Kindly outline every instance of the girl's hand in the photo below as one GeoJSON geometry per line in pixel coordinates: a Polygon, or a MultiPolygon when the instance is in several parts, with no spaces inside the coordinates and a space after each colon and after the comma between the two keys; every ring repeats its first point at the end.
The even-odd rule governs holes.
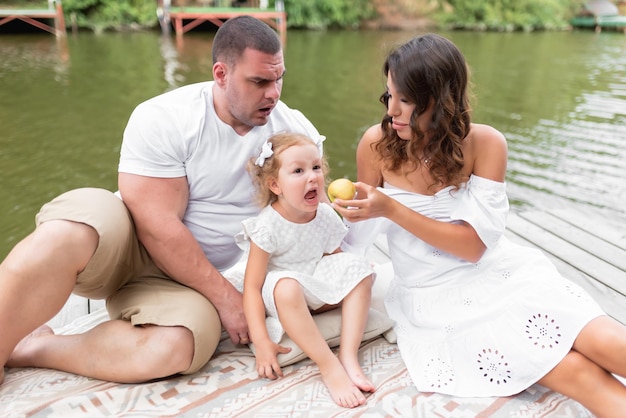
{"type": "Polygon", "coordinates": [[[394,200],[390,198],[372,186],[362,182],[356,182],[355,185],[357,189],[357,199],[349,200],[335,199],[332,205],[337,212],[345,219],[351,222],[355,222],[377,217],[389,217],[394,200]]]}
{"type": "Polygon", "coordinates": [[[291,348],[284,347],[272,342],[271,340],[268,340],[259,344],[255,343],[256,353],[256,367],[259,377],[274,380],[279,377],[283,377],[283,373],[277,360],[277,354],[285,354],[290,352],[291,348]]]}

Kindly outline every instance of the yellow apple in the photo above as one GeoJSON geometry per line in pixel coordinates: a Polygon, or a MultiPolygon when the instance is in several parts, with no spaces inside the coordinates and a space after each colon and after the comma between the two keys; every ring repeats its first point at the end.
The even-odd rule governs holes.
{"type": "Polygon", "coordinates": [[[331,202],[332,202],[337,198],[344,200],[350,200],[354,198],[356,193],[356,188],[353,182],[348,179],[344,178],[333,180],[328,187],[328,195],[331,202]]]}

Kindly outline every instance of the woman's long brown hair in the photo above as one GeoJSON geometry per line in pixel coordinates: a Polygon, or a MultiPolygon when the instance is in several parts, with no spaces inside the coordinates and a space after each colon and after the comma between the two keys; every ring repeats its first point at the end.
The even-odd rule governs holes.
{"type": "MultiPolygon", "coordinates": [[[[427,34],[410,40],[393,51],[388,57],[383,66],[384,75],[392,74],[395,88],[405,99],[415,103],[416,107],[410,121],[413,137],[407,141],[398,137],[396,132],[391,126],[392,118],[386,114],[381,123],[383,137],[373,145],[387,170],[396,171],[403,167],[417,169],[426,159],[429,172],[434,181],[430,188],[452,185],[458,187],[466,179],[462,172],[464,160],[461,144],[470,131],[470,117],[471,109],[468,97],[469,71],[463,55],[451,41],[436,34],[427,34]],[[417,123],[417,118],[426,111],[432,101],[433,111],[427,132],[422,132],[417,123]]],[[[388,103],[388,92],[381,95],[381,101],[386,107],[388,103]]]]}

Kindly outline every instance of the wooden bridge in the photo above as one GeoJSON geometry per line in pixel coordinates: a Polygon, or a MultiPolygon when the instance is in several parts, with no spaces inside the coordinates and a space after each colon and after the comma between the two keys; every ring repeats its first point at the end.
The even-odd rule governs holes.
{"type": "Polygon", "coordinates": [[[34,9],[0,8],[0,26],[14,20],[20,20],[38,28],[51,33],[59,37],[66,36],[66,29],[61,0],[48,0],[48,8],[34,9]],[[54,25],[46,23],[53,19],[54,25]]]}
{"type": "Polygon", "coordinates": [[[164,33],[168,33],[171,23],[178,38],[205,22],[209,22],[218,27],[225,21],[236,16],[249,15],[262,20],[276,30],[284,43],[286,39],[287,25],[287,17],[282,0],[276,0],[274,9],[269,9],[264,4],[259,4],[259,0],[250,0],[242,3],[237,2],[241,7],[232,7],[235,2],[231,0],[213,0],[214,6],[204,7],[172,6],[170,0],[158,0],[157,13],[161,27],[164,33]]]}

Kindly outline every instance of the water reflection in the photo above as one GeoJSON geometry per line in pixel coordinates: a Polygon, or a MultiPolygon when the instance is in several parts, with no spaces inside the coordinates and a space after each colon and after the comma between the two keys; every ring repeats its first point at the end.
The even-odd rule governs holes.
{"type": "Polygon", "coordinates": [[[175,43],[172,39],[172,36],[160,36],[161,54],[164,62],[163,69],[164,75],[164,79],[172,90],[185,84],[185,77],[179,71],[184,68],[178,60],[178,52],[176,48],[175,43]]]}
{"type": "Polygon", "coordinates": [[[42,38],[38,36],[23,38],[15,35],[2,35],[0,38],[0,49],[1,53],[0,66],[0,77],[8,77],[24,70],[41,70],[46,71],[51,70],[55,77],[55,81],[59,82],[63,82],[69,70],[69,49],[66,37],[56,37],[52,38],[53,42],[49,39],[42,38]]]}
{"type": "MultiPolygon", "coordinates": [[[[99,35],[84,33],[68,37],[63,45],[50,35],[0,35],[0,170],[0,258],[32,228],[34,214],[43,202],[73,187],[92,186],[116,189],[116,170],[122,131],[133,108],[143,100],[179,86],[211,78],[211,33],[189,32],[182,40],[155,33],[118,34],[110,33],[99,35]]],[[[570,206],[598,211],[610,218],[626,218],[626,163],[626,39],[621,34],[588,32],[532,34],[505,34],[453,32],[441,34],[452,39],[464,51],[472,70],[475,95],[475,121],[494,125],[508,137],[510,154],[508,188],[514,210],[570,206]]],[[[382,61],[391,46],[415,35],[407,32],[290,32],[285,52],[287,70],[282,98],[292,107],[302,110],[328,138],[327,145],[333,177],[355,177],[354,151],[359,137],[365,128],[379,120],[384,110],[377,100],[385,85],[381,70],[382,61]]]]}
{"type": "MultiPolygon", "coordinates": [[[[509,177],[512,194],[519,208],[542,206],[560,207],[571,205],[600,209],[612,216],[626,214],[624,198],[626,187],[622,179],[626,172],[626,74],[626,46],[620,38],[594,36],[563,52],[557,51],[548,62],[557,67],[545,75],[551,78],[549,87],[555,92],[541,95],[541,101],[551,103],[555,110],[551,112],[541,112],[537,121],[527,128],[513,123],[506,131],[510,147],[509,177]]],[[[571,34],[575,39],[582,34],[571,34]]]]}

